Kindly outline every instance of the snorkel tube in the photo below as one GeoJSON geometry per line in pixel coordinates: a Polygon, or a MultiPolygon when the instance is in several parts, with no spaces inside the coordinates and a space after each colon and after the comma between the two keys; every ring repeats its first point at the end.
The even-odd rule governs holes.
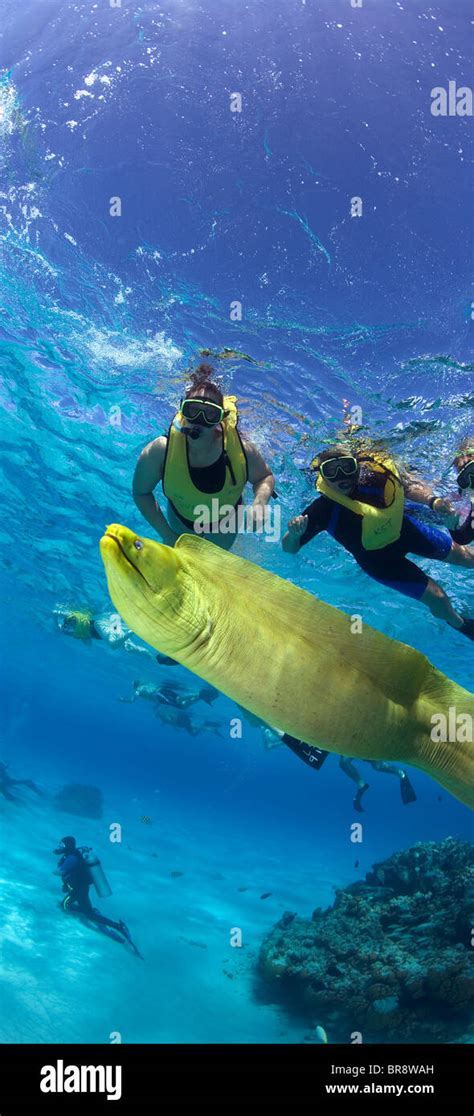
{"type": "Polygon", "coordinates": [[[200,430],[195,426],[190,426],[184,425],[187,421],[183,416],[180,421],[177,414],[172,423],[172,427],[179,433],[193,440],[200,438],[200,430]]]}

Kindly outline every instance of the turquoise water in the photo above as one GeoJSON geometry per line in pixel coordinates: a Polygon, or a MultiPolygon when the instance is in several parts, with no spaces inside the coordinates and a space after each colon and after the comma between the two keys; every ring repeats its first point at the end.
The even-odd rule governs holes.
{"type": "MultiPolygon", "coordinates": [[[[191,712],[218,720],[223,734],[191,736],[160,724],[147,703],[123,704],[135,680],[195,682],[184,669],[170,673],[145,655],[68,638],[56,628],[55,609],[80,608],[104,617],[112,611],[98,548],[105,524],[118,521],[148,534],[130,495],[134,465],[143,444],[167,428],[198,349],[236,347],[261,363],[220,362],[221,384],[238,396],[242,430],[258,445],[275,472],[283,524],[310,501],[313,489],[306,468],[317,447],[340,428],[344,399],[362,408],[365,427],[420,469],[439,491],[456,495],[449,465],[458,443],[472,428],[472,346],[470,339],[467,119],[434,119],[429,112],[430,88],[453,78],[466,81],[467,5],[455,18],[446,0],[432,7],[366,4],[363,16],[345,4],[256,3],[245,16],[231,4],[154,3],[120,10],[30,0],[20,19],[16,4],[1,0],[3,35],[0,58],[2,451],[3,512],[0,553],[4,662],[2,676],[3,758],[15,776],[36,780],[44,795],[20,788],[15,804],[1,799],[3,860],[4,1042],[107,1042],[114,1031],[126,1042],[300,1042],[306,1025],[257,993],[255,964],[262,939],[286,909],[308,914],[392,852],[418,841],[473,836],[470,812],[420,772],[411,772],[418,802],[403,808],[396,782],[360,764],[369,782],[362,846],[350,842],[353,788],[332,756],[316,775],[283,749],[264,751],[258,729],[245,725],[241,741],[227,731],[236,707],[225,697],[191,712]],[[96,902],[111,918],[125,918],[143,955],[143,963],[91,928],[61,915],[53,849],[70,832],[98,851],[112,887],[112,898],[96,902]],[[55,810],[54,796],[64,783],[97,785],[105,796],[102,819],[78,818],[55,810]],[[348,198],[363,195],[366,217],[350,220],[348,198]],[[227,105],[234,89],[243,91],[243,114],[231,114],[227,105]],[[122,218],[109,217],[109,198],[122,197],[122,218]],[[230,947],[230,929],[242,927],[243,949],[230,947]],[[123,843],[111,845],[108,827],[119,821],[123,843]],[[242,301],[242,321],[229,317],[231,301],[242,301]]],[[[259,538],[239,537],[235,551],[428,655],[436,666],[471,690],[474,670],[470,643],[432,618],[422,606],[373,584],[325,534],[295,559],[259,538]]],[[[420,560],[463,612],[474,615],[472,575],[420,560]]]]}

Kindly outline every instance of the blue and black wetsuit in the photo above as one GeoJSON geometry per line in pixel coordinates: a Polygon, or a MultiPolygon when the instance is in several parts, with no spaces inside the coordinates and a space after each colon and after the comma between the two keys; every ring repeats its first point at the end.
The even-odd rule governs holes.
{"type": "Polygon", "coordinates": [[[66,893],[61,905],[65,912],[73,912],[85,915],[94,922],[105,927],[110,927],[123,933],[122,929],[123,923],[114,921],[101,914],[97,909],[93,907],[89,897],[89,891],[91,884],[88,868],[79,850],[75,851],[62,858],[58,865],[63,881],[63,889],[66,893]]]}
{"type": "Polygon", "coordinates": [[[63,881],[63,890],[67,893],[62,903],[63,910],[67,911],[72,909],[90,916],[94,910],[89,897],[90,879],[88,869],[79,851],[76,851],[62,858],[58,865],[63,881]]]}
{"type": "Polygon", "coordinates": [[[63,856],[59,862],[58,866],[63,882],[63,891],[67,892],[61,904],[63,911],[84,915],[91,921],[103,929],[104,933],[118,941],[127,941],[137,956],[141,955],[131,939],[129,930],[123,920],[117,922],[101,914],[97,909],[92,906],[89,896],[89,890],[91,882],[88,866],[79,849],[74,848],[63,856]]]}
{"type": "MultiPolygon", "coordinates": [[[[363,570],[376,581],[415,599],[421,599],[430,580],[423,571],[406,557],[407,553],[430,559],[445,561],[454,542],[449,532],[417,520],[410,514],[404,513],[400,538],[395,542],[379,550],[371,551],[364,549],[362,542],[362,516],[322,495],[301,513],[308,516],[308,525],[300,540],[300,548],[321,532],[326,531],[352,555],[363,570]]],[[[380,491],[367,485],[359,484],[352,494],[354,499],[380,506],[380,491]]]]}

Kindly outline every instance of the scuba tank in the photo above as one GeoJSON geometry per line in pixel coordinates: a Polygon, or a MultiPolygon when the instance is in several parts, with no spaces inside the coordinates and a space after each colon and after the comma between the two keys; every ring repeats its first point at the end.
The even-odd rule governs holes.
{"type": "Polygon", "coordinates": [[[99,859],[91,848],[84,847],[79,850],[88,869],[89,878],[100,898],[106,898],[113,894],[106,877],[99,859]]]}

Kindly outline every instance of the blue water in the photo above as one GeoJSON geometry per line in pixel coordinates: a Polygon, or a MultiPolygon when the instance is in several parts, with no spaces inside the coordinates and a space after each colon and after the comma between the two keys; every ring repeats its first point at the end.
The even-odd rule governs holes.
{"type": "MultiPolygon", "coordinates": [[[[20,789],[17,803],[2,801],[3,1007],[0,1037],[3,1042],[107,1042],[114,1031],[126,1042],[299,1043],[304,1025],[256,996],[254,966],[262,938],[286,909],[307,915],[385,856],[416,841],[473,836],[469,811],[421,773],[411,772],[419,800],[403,808],[395,781],[359,764],[369,781],[362,846],[350,842],[353,788],[332,756],[316,776],[285,750],[263,751],[259,731],[246,725],[242,741],[206,734],[193,738],[160,725],[147,703],[121,704],[136,678],[156,683],[170,676],[150,658],[64,637],[56,628],[54,609],[72,607],[111,612],[97,541],[106,523],[119,521],[147,534],[131,496],[131,477],[140,448],[167,427],[199,348],[238,348],[261,363],[220,362],[221,383],[238,396],[242,430],[258,444],[276,474],[284,524],[312,498],[306,467],[315,451],[341,424],[344,399],[362,408],[364,424],[445,493],[454,494],[449,465],[459,440],[472,429],[472,329],[469,288],[472,236],[467,117],[435,117],[429,112],[432,87],[469,80],[470,4],[365,1],[361,10],[344,0],[256,0],[250,5],[182,0],[121,5],[38,0],[0,0],[1,451],[4,504],[0,544],[4,660],[2,676],[3,757],[15,775],[36,780],[44,796],[20,789]],[[97,904],[113,918],[125,917],[146,961],[57,910],[60,891],[51,850],[69,832],[99,852],[114,894],[97,904]],[[90,820],[56,812],[53,795],[67,782],[95,784],[104,794],[104,818],[90,820]],[[350,198],[363,198],[363,218],[350,218],[350,198]],[[242,927],[243,949],[230,947],[230,928],[242,927]],[[109,825],[123,825],[122,844],[109,843],[109,825]],[[110,217],[110,199],[120,197],[123,215],[110,217]],[[242,112],[229,111],[233,92],[242,94],[242,112]],[[242,321],[229,317],[233,301],[242,303],[242,321]]],[[[257,538],[239,538],[236,551],[429,655],[436,665],[469,689],[474,679],[471,645],[414,602],[374,585],[326,535],[295,559],[257,538]]],[[[422,561],[464,612],[474,614],[472,576],[422,561]]],[[[226,727],[237,710],[221,696],[211,712],[226,727]]]]}

